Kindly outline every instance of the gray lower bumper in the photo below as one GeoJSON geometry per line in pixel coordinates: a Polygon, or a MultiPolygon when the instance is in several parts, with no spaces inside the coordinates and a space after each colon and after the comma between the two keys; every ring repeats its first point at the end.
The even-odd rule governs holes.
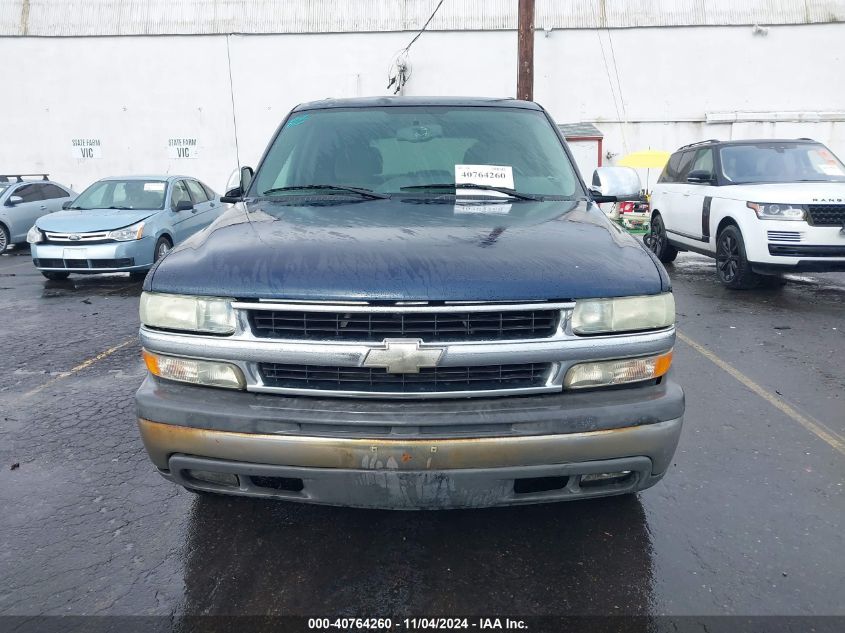
{"type": "Polygon", "coordinates": [[[544,503],[625,494],[648,488],[659,480],[664,474],[653,475],[651,460],[645,457],[633,457],[577,463],[522,467],[420,471],[366,470],[293,467],[225,461],[174,454],[169,461],[169,470],[161,473],[169,480],[193,489],[252,497],[351,507],[403,510],[471,508],[544,503]],[[196,470],[238,475],[238,486],[221,486],[191,479],[189,473],[196,470]],[[623,480],[581,484],[581,475],[612,472],[631,471],[623,480]]]}
{"type": "Polygon", "coordinates": [[[273,396],[185,386],[148,378],[137,394],[140,432],[152,460],[166,478],[191,488],[233,494],[337,505],[412,509],[485,506],[545,502],[631,492],[651,486],[667,471],[681,432],[684,402],[682,389],[668,379],[659,385],[623,390],[510,398],[404,402],[273,396]],[[605,485],[582,486],[582,474],[631,471],[631,475],[605,485]],[[230,485],[213,484],[191,476],[190,470],[237,474],[237,482],[230,485]],[[532,490],[536,480],[552,478],[551,487],[542,482],[543,490],[532,490]],[[255,478],[269,478],[270,485],[257,484],[255,478]],[[519,493],[521,482],[530,489],[519,493]]]}

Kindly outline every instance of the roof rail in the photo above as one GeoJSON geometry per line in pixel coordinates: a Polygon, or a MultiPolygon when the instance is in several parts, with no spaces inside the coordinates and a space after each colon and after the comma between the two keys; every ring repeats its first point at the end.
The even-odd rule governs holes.
{"type": "Polygon", "coordinates": [[[0,182],[9,182],[9,178],[17,178],[16,182],[23,182],[23,177],[36,177],[40,176],[42,180],[46,181],[49,180],[49,174],[43,173],[38,173],[34,174],[0,174],[0,182]]]}
{"type": "Polygon", "coordinates": [[[701,145],[711,144],[720,142],[720,139],[711,139],[707,140],[701,141],[682,146],[678,151],[701,145]]]}

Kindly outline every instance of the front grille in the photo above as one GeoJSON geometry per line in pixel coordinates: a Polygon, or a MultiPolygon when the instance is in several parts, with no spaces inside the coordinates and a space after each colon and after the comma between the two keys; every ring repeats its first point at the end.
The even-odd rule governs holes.
{"type": "Polygon", "coordinates": [[[45,236],[48,242],[65,243],[78,243],[83,242],[87,244],[92,243],[111,241],[108,237],[108,231],[103,232],[79,233],[69,233],[45,232],[45,236]]]}
{"type": "Polygon", "coordinates": [[[836,204],[832,205],[808,205],[809,217],[809,224],[816,226],[842,226],[845,222],[845,204],[836,204]]]}
{"type": "Polygon", "coordinates": [[[382,368],[348,367],[262,363],[258,369],[265,385],[269,387],[349,392],[418,393],[470,391],[492,391],[538,387],[545,386],[551,367],[550,363],[533,363],[481,366],[422,368],[418,374],[389,374],[382,368]]]}
{"type": "Polygon", "coordinates": [[[254,335],[261,338],[304,340],[343,340],[369,342],[379,342],[387,338],[419,338],[426,341],[456,342],[462,341],[537,339],[550,337],[556,332],[561,311],[546,309],[507,311],[461,311],[457,306],[455,312],[329,312],[250,310],[249,319],[254,335]]]}
{"type": "Polygon", "coordinates": [[[845,246],[825,245],[799,245],[795,246],[789,245],[781,245],[769,244],[768,248],[770,255],[777,256],[808,257],[825,257],[840,258],[845,257],[845,246]]]}
{"type": "Polygon", "coordinates": [[[802,238],[802,234],[800,232],[788,231],[771,231],[767,231],[768,239],[772,241],[789,242],[800,242],[802,238]]]}

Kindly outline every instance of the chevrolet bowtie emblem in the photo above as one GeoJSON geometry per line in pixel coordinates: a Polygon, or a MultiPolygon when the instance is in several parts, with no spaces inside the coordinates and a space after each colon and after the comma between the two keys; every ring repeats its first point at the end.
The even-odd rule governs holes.
{"type": "Polygon", "coordinates": [[[419,373],[420,368],[431,368],[437,366],[445,350],[444,348],[420,348],[421,339],[384,339],[383,343],[384,349],[370,349],[364,358],[363,366],[373,368],[384,368],[389,374],[419,373]]]}

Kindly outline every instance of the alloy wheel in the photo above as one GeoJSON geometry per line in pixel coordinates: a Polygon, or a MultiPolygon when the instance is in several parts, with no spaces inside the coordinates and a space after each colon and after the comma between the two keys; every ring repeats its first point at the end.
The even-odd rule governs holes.
{"type": "Polygon", "coordinates": [[[717,267],[722,278],[728,282],[733,281],[736,277],[738,272],[740,261],[740,254],[738,242],[733,235],[726,233],[721,236],[717,252],[717,267]]]}

